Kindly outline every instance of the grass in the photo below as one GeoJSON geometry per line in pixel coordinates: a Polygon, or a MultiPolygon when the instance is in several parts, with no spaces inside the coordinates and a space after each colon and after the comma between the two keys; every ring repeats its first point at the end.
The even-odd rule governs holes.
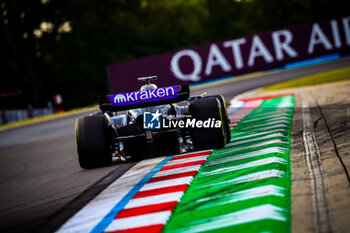
{"type": "Polygon", "coordinates": [[[12,122],[7,124],[1,125],[0,126],[0,131],[3,131],[8,129],[15,128],[23,126],[37,123],[50,120],[55,119],[66,117],[72,115],[86,112],[96,110],[98,109],[98,106],[96,105],[92,106],[90,106],[88,107],[75,109],[71,110],[61,113],[57,113],[46,115],[28,119],[22,121],[12,122]]]}
{"type": "Polygon", "coordinates": [[[300,78],[284,82],[269,86],[262,89],[262,91],[268,91],[284,89],[290,88],[294,88],[308,86],[316,85],[325,83],[342,81],[346,80],[350,80],[350,67],[346,67],[344,68],[338,69],[324,72],[312,75],[307,76],[300,78]]]}

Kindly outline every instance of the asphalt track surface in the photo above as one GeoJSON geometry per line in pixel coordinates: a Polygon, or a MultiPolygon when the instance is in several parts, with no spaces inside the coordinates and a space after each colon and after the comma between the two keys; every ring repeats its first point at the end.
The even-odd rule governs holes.
{"type": "MultiPolygon", "coordinates": [[[[43,122],[32,125],[0,132],[0,232],[53,232],[71,216],[111,183],[135,164],[130,162],[118,164],[107,167],[89,170],[81,170],[78,164],[76,153],[74,134],[75,119],[81,115],[74,115],[65,118],[43,122]]],[[[192,95],[208,92],[208,94],[223,94],[227,100],[246,91],[284,81],[342,67],[350,66],[350,57],[339,60],[296,69],[268,72],[258,77],[240,80],[232,83],[209,87],[192,92],[192,95]]]]}

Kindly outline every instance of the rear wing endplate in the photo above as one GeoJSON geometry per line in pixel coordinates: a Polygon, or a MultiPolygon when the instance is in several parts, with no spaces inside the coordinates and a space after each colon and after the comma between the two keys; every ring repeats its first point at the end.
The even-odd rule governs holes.
{"type": "Polygon", "coordinates": [[[131,109],[149,107],[158,105],[169,104],[178,102],[183,101],[188,99],[190,94],[189,87],[188,85],[175,85],[177,86],[164,87],[151,90],[139,91],[124,93],[108,95],[99,97],[100,108],[102,112],[111,111],[113,112],[126,110],[131,109]]]}

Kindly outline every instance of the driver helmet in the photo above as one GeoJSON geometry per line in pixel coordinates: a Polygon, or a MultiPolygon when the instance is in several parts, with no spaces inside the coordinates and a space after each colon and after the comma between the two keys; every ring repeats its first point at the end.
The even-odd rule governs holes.
{"type": "Polygon", "coordinates": [[[144,91],[149,90],[157,89],[157,86],[154,84],[146,84],[142,86],[140,90],[140,91],[144,91]]]}

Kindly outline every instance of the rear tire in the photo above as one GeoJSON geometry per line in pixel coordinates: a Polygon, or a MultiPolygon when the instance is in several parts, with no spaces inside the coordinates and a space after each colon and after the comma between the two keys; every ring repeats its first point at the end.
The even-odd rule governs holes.
{"type": "Polygon", "coordinates": [[[229,143],[231,140],[230,119],[229,121],[228,114],[224,97],[221,95],[216,95],[212,97],[216,97],[220,102],[221,106],[221,114],[223,117],[223,122],[225,131],[226,143],[229,143]]]}
{"type": "Polygon", "coordinates": [[[111,151],[111,138],[108,132],[108,127],[104,115],[90,115],[92,116],[87,116],[77,119],[76,124],[76,140],[78,156],[80,166],[84,169],[89,169],[104,166],[111,164],[112,160],[111,151]]]}
{"type": "Polygon", "coordinates": [[[219,100],[215,97],[207,97],[200,99],[194,100],[190,103],[189,110],[189,114],[195,119],[204,121],[210,118],[214,118],[215,121],[221,121],[221,127],[217,128],[195,128],[191,129],[191,135],[192,137],[194,150],[215,149],[223,147],[226,143],[226,139],[224,125],[223,121],[224,117],[221,113],[221,105],[219,100]]]}

